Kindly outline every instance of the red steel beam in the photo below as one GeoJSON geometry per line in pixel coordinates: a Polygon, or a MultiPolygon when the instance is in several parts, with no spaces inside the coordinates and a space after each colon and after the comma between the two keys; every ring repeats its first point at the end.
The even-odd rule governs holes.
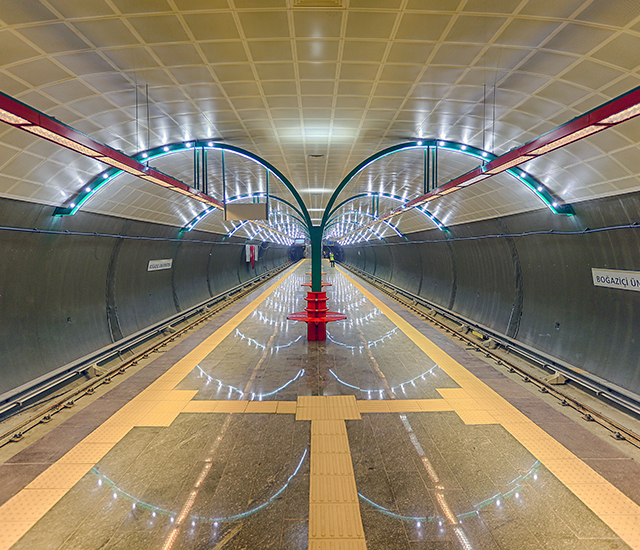
{"type": "Polygon", "coordinates": [[[383,215],[358,229],[341,236],[344,238],[372,225],[391,218],[414,207],[419,206],[488,178],[584,138],[636,117],[640,114],[640,86],[584,114],[579,116],[525,144],[512,150],[484,165],[478,167],[427,193],[422,195],[400,207],[383,215]]]}
{"type": "Polygon", "coordinates": [[[404,207],[413,207],[427,202],[435,197],[441,196],[468,186],[510,169],[552,151],[626,121],[640,115],[640,86],[558,127],[523,145],[512,150],[488,163],[462,175],[442,186],[407,203],[404,207]]]}
{"type": "Polygon", "coordinates": [[[120,169],[132,175],[161,186],[207,205],[223,209],[223,203],[193,188],[178,180],[141,163],[113,148],[101,143],[70,127],[5,94],[0,92],[0,120],[19,129],[26,131],[113,167],[120,169]]]}

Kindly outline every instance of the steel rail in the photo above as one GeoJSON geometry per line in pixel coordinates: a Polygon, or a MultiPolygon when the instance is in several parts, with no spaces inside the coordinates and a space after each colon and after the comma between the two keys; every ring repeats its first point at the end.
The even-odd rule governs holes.
{"type": "MultiPolygon", "coordinates": [[[[595,422],[608,430],[614,439],[626,441],[640,449],[640,435],[591,407],[568,395],[547,382],[488,349],[482,349],[478,341],[458,332],[430,315],[416,306],[417,303],[422,303],[451,321],[467,326],[467,323],[460,323],[459,319],[424,299],[410,293],[357,268],[340,263],[342,267],[361,277],[378,289],[415,313],[438,326],[447,332],[470,345],[476,351],[495,361],[500,366],[504,366],[509,372],[520,375],[524,382],[536,385],[542,393],[548,393],[560,401],[563,406],[569,406],[581,414],[585,420],[595,422]],[[409,298],[411,302],[404,301],[401,296],[409,298]]],[[[637,415],[637,410],[626,403],[618,401],[614,397],[588,385],[573,373],[561,372],[564,376],[584,387],[595,392],[598,397],[607,399],[633,413],[637,415]]],[[[516,349],[515,345],[511,344],[505,347],[507,352],[513,350],[540,364],[543,369],[556,369],[530,355],[524,350],[516,349]]],[[[500,337],[491,333],[482,334],[495,340],[500,337]]],[[[466,327],[481,333],[488,331],[474,327],[466,327]]]]}
{"type": "MultiPolygon", "coordinates": [[[[7,443],[20,441],[28,431],[40,424],[49,422],[52,416],[63,410],[74,406],[76,400],[88,395],[93,395],[96,388],[102,385],[111,383],[113,377],[125,373],[127,369],[137,365],[140,360],[148,358],[150,354],[158,351],[188,331],[207,320],[234,302],[252,292],[278,274],[293,264],[289,263],[273,269],[252,280],[213,298],[217,307],[209,311],[199,318],[152,345],[125,362],[93,379],[40,412],[0,435],[0,447],[4,447],[7,443]]],[[[194,315],[207,310],[207,303],[197,305],[194,315]]],[[[113,352],[110,357],[117,355],[135,345],[135,343],[127,347],[113,352]]],[[[148,337],[152,337],[154,332],[158,333],[157,327],[152,327],[148,337]]],[[[185,319],[181,318],[167,324],[166,328],[185,319]]],[[[74,372],[75,376],[83,371],[74,372]]],[[[56,384],[64,382],[66,378],[56,384]]],[[[11,417],[7,416],[3,421],[11,417]]]]}

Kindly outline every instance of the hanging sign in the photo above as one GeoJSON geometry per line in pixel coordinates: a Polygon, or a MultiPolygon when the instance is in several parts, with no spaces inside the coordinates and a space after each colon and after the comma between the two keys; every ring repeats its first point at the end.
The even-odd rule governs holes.
{"type": "Polygon", "coordinates": [[[247,203],[238,204],[236,203],[226,204],[225,220],[234,220],[238,221],[253,220],[268,220],[268,212],[266,203],[253,203],[245,204],[247,203]]]}
{"type": "Polygon", "coordinates": [[[640,291],[640,272],[634,271],[613,270],[592,268],[593,285],[598,286],[626,290],[640,291]]]}
{"type": "Polygon", "coordinates": [[[172,259],[162,259],[158,260],[149,260],[148,265],[148,271],[155,271],[169,269],[172,267],[172,259]]]}

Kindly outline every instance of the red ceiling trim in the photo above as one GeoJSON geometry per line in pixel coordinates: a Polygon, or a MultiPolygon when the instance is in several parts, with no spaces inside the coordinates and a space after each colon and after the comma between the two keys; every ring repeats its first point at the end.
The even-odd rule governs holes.
{"type": "Polygon", "coordinates": [[[22,130],[26,131],[113,167],[121,169],[130,174],[179,193],[202,203],[222,209],[224,206],[222,202],[203,193],[174,178],[143,164],[113,148],[99,142],[76,130],[50,117],[7,95],[0,92],[0,120],[22,130]]]}

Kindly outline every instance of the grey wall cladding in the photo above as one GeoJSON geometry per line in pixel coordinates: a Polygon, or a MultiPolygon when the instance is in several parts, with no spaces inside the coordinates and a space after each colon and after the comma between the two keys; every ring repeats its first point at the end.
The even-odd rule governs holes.
{"type": "Polygon", "coordinates": [[[31,229],[65,231],[71,234],[53,234],[0,230],[0,396],[62,366],[231,288],[273,267],[288,263],[288,247],[271,243],[253,269],[245,260],[243,239],[235,237],[222,241],[223,236],[207,233],[185,232],[178,228],[80,212],[74,217],[54,218],[51,207],[4,199],[0,203],[0,226],[31,229]],[[149,259],[173,259],[172,269],[148,272],[147,267],[149,259]],[[180,240],[139,240],[96,236],[92,233],[180,240]],[[73,231],[91,233],[87,236],[73,235],[73,231]],[[200,244],[194,240],[210,241],[200,244]]]}
{"type": "Polygon", "coordinates": [[[601,268],[640,271],[640,225],[601,232],[581,233],[586,229],[622,226],[640,222],[640,193],[574,204],[576,215],[571,217],[555,216],[545,209],[503,218],[452,227],[449,233],[432,230],[407,235],[411,243],[395,237],[387,245],[361,245],[345,247],[345,262],[371,273],[454,312],[640,395],[640,292],[604,288],[593,286],[591,268],[601,268]],[[391,249],[391,254],[372,254],[371,249],[379,250],[383,246],[391,249]],[[541,232],[536,235],[506,237],[526,232],[541,232]],[[562,236],[561,232],[578,232],[562,236]]]}

